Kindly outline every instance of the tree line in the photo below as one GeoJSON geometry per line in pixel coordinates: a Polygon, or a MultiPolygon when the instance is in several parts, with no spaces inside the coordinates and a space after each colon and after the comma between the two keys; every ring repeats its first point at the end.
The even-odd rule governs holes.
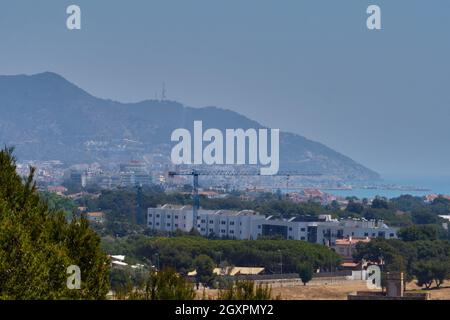
{"type": "Polygon", "coordinates": [[[196,236],[164,237],[148,237],[142,236],[132,236],[122,239],[112,239],[104,238],[103,245],[107,252],[120,252],[128,256],[133,260],[161,267],[172,267],[184,275],[204,264],[209,265],[209,269],[213,266],[219,266],[223,265],[249,267],[264,267],[270,273],[286,273],[298,273],[299,265],[307,263],[311,270],[332,271],[337,267],[341,260],[340,256],[325,246],[302,241],[288,240],[230,240],[208,239],[196,236]]]}

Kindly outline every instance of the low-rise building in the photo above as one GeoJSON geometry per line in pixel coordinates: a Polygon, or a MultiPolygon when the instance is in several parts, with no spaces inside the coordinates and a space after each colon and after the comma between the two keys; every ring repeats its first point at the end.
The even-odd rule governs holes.
{"type": "Polygon", "coordinates": [[[48,192],[57,194],[58,195],[62,196],[69,190],[66,187],[62,186],[48,186],[47,189],[48,192]]]}
{"type": "Polygon", "coordinates": [[[351,237],[358,238],[383,238],[388,239],[397,237],[395,228],[392,228],[386,225],[383,220],[368,220],[364,219],[347,219],[326,223],[319,223],[317,226],[317,240],[315,242],[329,246],[334,246],[337,239],[342,239],[351,237]]]}
{"type": "Polygon", "coordinates": [[[147,225],[149,229],[162,231],[173,232],[179,230],[187,232],[191,231],[194,226],[193,221],[193,212],[191,206],[183,206],[166,204],[166,205],[156,208],[149,208],[147,214],[147,225]]]}
{"type": "Polygon", "coordinates": [[[103,212],[88,212],[86,215],[87,219],[92,222],[100,223],[104,223],[103,222],[104,215],[103,212]]]}
{"type": "Polygon", "coordinates": [[[194,224],[193,217],[193,211],[191,206],[181,206],[165,205],[158,208],[148,208],[147,224],[150,229],[171,232],[178,230],[188,232],[194,227],[203,236],[214,236],[224,238],[231,238],[243,240],[251,240],[263,237],[275,237],[290,240],[301,240],[326,245],[331,247],[336,246],[336,240],[350,238],[396,238],[396,229],[388,226],[382,221],[349,219],[343,220],[332,219],[330,215],[325,215],[317,217],[297,217],[289,219],[279,219],[272,216],[266,217],[250,210],[235,211],[229,210],[208,210],[198,209],[197,220],[194,224]]]}
{"type": "Polygon", "coordinates": [[[260,215],[253,211],[249,210],[236,211],[226,210],[199,210],[197,229],[202,236],[213,236],[231,238],[245,240],[249,240],[258,238],[252,233],[252,226],[256,224],[256,222],[265,220],[264,216],[260,215]]]}
{"type": "Polygon", "coordinates": [[[353,262],[353,253],[355,252],[356,246],[359,243],[366,243],[370,242],[370,238],[368,237],[363,238],[351,237],[347,237],[349,238],[340,239],[336,239],[334,243],[331,247],[335,252],[342,256],[344,262],[353,262]]]}

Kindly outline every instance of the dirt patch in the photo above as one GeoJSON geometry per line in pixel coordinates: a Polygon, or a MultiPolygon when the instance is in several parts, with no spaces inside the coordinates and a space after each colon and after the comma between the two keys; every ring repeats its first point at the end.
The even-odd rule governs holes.
{"type": "MultiPolygon", "coordinates": [[[[283,300],[347,300],[347,295],[353,292],[360,291],[368,291],[365,281],[347,281],[345,282],[322,284],[324,285],[313,284],[304,286],[300,284],[296,285],[282,286],[274,286],[272,289],[273,298],[278,297],[283,300]]],[[[450,300],[450,281],[446,281],[440,288],[433,288],[430,290],[424,290],[411,281],[406,287],[407,291],[412,292],[430,292],[432,300],[450,300]]],[[[205,291],[201,290],[197,290],[197,299],[216,299],[218,290],[206,289],[205,291]]]]}

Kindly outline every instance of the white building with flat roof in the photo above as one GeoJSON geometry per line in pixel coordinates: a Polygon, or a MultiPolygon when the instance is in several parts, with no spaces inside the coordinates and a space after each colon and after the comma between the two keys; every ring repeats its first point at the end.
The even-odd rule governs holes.
{"type": "Polygon", "coordinates": [[[193,221],[193,212],[191,206],[181,206],[165,204],[164,206],[156,208],[148,208],[147,217],[147,225],[149,229],[169,232],[173,232],[179,230],[187,232],[191,231],[194,226],[193,221]]]}
{"type": "Polygon", "coordinates": [[[257,238],[252,236],[252,226],[262,221],[266,220],[264,216],[250,210],[235,211],[227,210],[199,210],[198,215],[198,219],[197,230],[204,236],[213,236],[240,239],[247,239],[248,240],[257,238]]]}
{"type": "Polygon", "coordinates": [[[299,240],[331,246],[335,245],[337,239],[342,239],[351,237],[360,238],[384,238],[388,239],[397,237],[396,229],[388,226],[382,221],[359,219],[349,219],[341,220],[333,219],[328,215],[306,218],[296,217],[289,219],[279,219],[271,216],[267,217],[250,210],[235,211],[229,210],[209,210],[199,209],[197,224],[193,220],[193,211],[191,206],[166,205],[156,208],[149,208],[147,224],[150,229],[171,232],[178,230],[189,232],[195,227],[202,236],[211,236],[244,240],[251,240],[263,237],[277,237],[288,240],[299,240]]]}

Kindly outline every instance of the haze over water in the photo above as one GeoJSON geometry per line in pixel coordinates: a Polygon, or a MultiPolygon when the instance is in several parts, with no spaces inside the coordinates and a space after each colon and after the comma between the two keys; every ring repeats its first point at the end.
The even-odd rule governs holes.
{"type": "Polygon", "coordinates": [[[331,190],[325,191],[331,194],[344,197],[351,196],[355,196],[359,198],[373,198],[377,196],[380,196],[388,198],[394,198],[406,194],[417,196],[423,196],[429,194],[437,194],[450,195],[450,176],[432,176],[428,177],[418,176],[390,175],[383,176],[383,182],[379,185],[391,185],[424,189],[428,189],[428,191],[393,190],[389,188],[367,189],[354,187],[352,190],[331,190]]]}

